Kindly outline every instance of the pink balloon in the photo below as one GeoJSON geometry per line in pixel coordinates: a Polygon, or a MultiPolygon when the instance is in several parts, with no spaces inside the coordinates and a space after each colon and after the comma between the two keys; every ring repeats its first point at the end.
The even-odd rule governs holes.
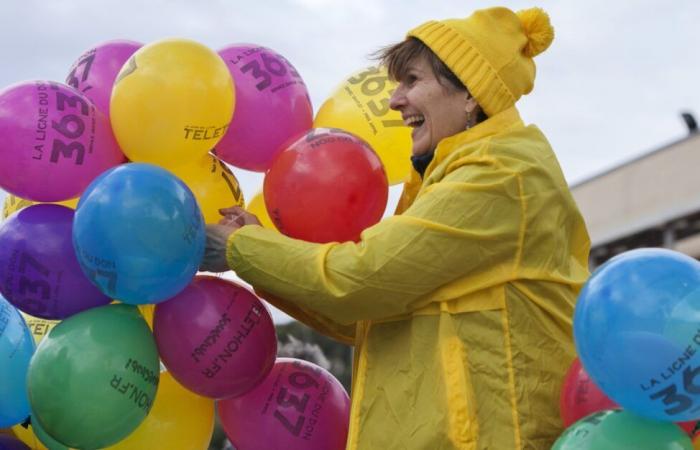
{"type": "Polygon", "coordinates": [[[349,423],[350,400],[342,385],[327,371],[309,362],[290,358],[278,358],[273,369],[265,380],[249,392],[239,397],[218,401],[218,412],[225,432],[236,448],[243,450],[262,450],[273,449],[296,450],[345,450],[349,423]]]}
{"type": "Polygon", "coordinates": [[[109,107],[112,88],[117,75],[123,66],[135,51],[142,47],[141,43],[125,40],[114,40],[102,43],[90,49],[80,56],[76,62],[71,66],[70,71],[66,79],[67,84],[77,89],[94,102],[97,108],[105,115],[109,117],[109,107]]]}
{"type": "Polygon", "coordinates": [[[208,276],[197,276],[187,288],[175,297],[157,305],[154,314],[154,333],[161,359],[176,380],[191,391],[210,398],[224,398],[243,394],[262,381],[274,364],[277,347],[276,335],[272,319],[263,303],[253,294],[242,286],[224,279],[208,276]]]}
{"type": "Polygon", "coordinates": [[[241,44],[230,46],[219,51],[219,55],[223,58],[232,75],[236,89],[236,106],[232,121],[227,132],[216,147],[216,155],[221,159],[240,168],[253,171],[264,172],[269,168],[276,154],[284,148],[285,143],[301,135],[312,127],[313,115],[312,107],[306,86],[298,73],[287,59],[270,49],[252,44],[241,44]]]}
{"type": "Polygon", "coordinates": [[[0,187],[19,197],[41,202],[56,202],[78,197],[89,183],[102,172],[125,161],[125,157],[117,145],[107,118],[97,110],[92,102],[75,89],[63,84],[47,81],[33,81],[20,83],[7,88],[0,93],[0,187]]]}

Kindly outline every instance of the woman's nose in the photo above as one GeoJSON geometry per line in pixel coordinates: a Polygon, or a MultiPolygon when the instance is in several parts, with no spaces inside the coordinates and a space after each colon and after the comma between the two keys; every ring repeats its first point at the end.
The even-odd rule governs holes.
{"type": "Polygon", "coordinates": [[[401,82],[397,87],[392,94],[390,98],[389,105],[392,110],[398,110],[405,105],[405,92],[404,86],[401,82]]]}

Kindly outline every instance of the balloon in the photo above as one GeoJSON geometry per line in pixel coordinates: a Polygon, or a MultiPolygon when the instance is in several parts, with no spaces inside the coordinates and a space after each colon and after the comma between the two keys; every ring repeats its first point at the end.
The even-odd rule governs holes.
{"type": "Polygon", "coordinates": [[[59,442],[47,433],[41,426],[38,421],[33,419],[31,427],[38,443],[42,447],[47,448],[50,450],[71,450],[70,448],[59,442]]]}
{"type": "Polygon", "coordinates": [[[384,165],[390,185],[403,182],[408,178],[411,166],[410,158],[412,145],[410,128],[404,125],[400,112],[391,110],[388,102],[397,84],[389,80],[386,68],[372,66],[354,73],[345,80],[339,86],[322,105],[317,114],[313,124],[314,128],[339,128],[352,133],[365,140],[376,152],[384,165]]]}
{"type": "Polygon", "coordinates": [[[12,427],[12,431],[15,437],[24,443],[29,449],[34,450],[47,450],[47,447],[42,444],[36,436],[32,425],[30,425],[26,428],[22,425],[16,425],[12,427]]]}
{"type": "Polygon", "coordinates": [[[40,344],[30,364],[27,380],[33,418],[50,436],[70,447],[85,448],[101,448],[116,443],[131,433],[145,418],[151,408],[159,381],[159,360],[154,339],[146,323],[133,305],[113,304],[88,310],[73,316],[58,324],[40,344]]]}
{"type": "Polygon", "coordinates": [[[0,436],[0,450],[29,450],[29,448],[21,441],[13,437],[9,436],[0,436]]]}
{"type": "Polygon", "coordinates": [[[244,450],[284,449],[289,450],[345,450],[349,421],[350,400],[342,385],[327,371],[309,362],[291,358],[278,358],[270,374],[261,384],[242,396],[218,401],[218,412],[225,432],[235,447],[244,450]]]}
{"type": "Polygon", "coordinates": [[[43,339],[60,321],[40,318],[29,315],[20,311],[23,318],[33,337],[35,344],[39,344],[43,339]]]}
{"type": "Polygon", "coordinates": [[[238,181],[232,172],[224,163],[214,156],[209,154],[198,161],[168,168],[191,189],[203,214],[205,222],[209,224],[216,224],[224,217],[219,213],[219,209],[234,206],[244,206],[244,199],[238,181]]]}
{"type": "Polygon", "coordinates": [[[577,422],[566,430],[553,446],[551,450],[693,450],[692,444],[688,436],[674,424],[654,421],[636,416],[629,412],[620,410],[614,410],[595,413],[577,422]]]}
{"type": "Polygon", "coordinates": [[[141,47],[141,43],[125,40],[112,40],[100,44],[90,49],[83,54],[74,62],[66,79],[66,83],[81,92],[92,101],[103,114],[109,116],[110,99],[113,85],[118,73],[133,53],[141,47]]]}
{"type": "Polygon", "coordinates": [[[29,415],[30,411],[27,395],[27,384],[26,380],[29,364],[35,349],[35,345],[30,332],[17,309],[10,304],[6,299],[0,296],[0,366],[3,370],[0,370],[0,428],[10,426],[24,422],[29,415]]]}
{"type": "Polygon", "coordinates": [[[577,357],[570,367],[565,377],[564,383],[561,390],[560,403],[560,412],[564,426],[568,427],[575,422],[595,412],[617,408],[617,405],[604,394],[594,383],[590,378],[577,357]]]}
{"type": "MultiPolygon", "coordinates": [[[[24,199],[10,194],[6,196],[4,201],[1,218],[4,220],[14,213],[37,203],[30,200],[24,199]]],[[[56,204],[68,207],[72,209],[77,209],[78,198],[72,199],[61,202],[56,202],[56,204]]]]}
{"type": "Polygon", "coordinates": [[[155,305],[151,304],[143,304],[138,306],[139,311],[147,323],[150,329],[153,330],[153,318],[155,310],[155,305]]]}
{"type": "Polygon", "coordinates": [[[692,420],[694,421],[681,422],[676,424],[687,434],[687,435],[692,437],[695,433],[694,433],[697,422],[698,421],[692,420]]]}
{"type": "Polygon", "coordinates": [[[214,401],[197,395],[180,386],[167,371],[161,374],[157,395],[151,411],[142,424],[130,436],[105,450],[137,450],[152,449],[185,450],[208,450],[214,427],[214,401]]]}
{"type": "Polygon", "coordinates": [[[201,44],[186,39],[166,39],[146,45],[134,53],[117,76],[112,93],[110,108],[112,126],[119,144],[130,160],[170,166],[202,158],[223,136],[231,120],[235,99],[233,82],[224,61],[214,52],[201,44]]]}
{"type": "Polygon", "coordinates": [[[574,330],[576,345],[581,362],[590,376],[606,395],[625,409],[643,416],[659,420],[676,422],[694,420],[700,417],[700,355],[697,351],[700,341],[698,326],[700,322],[700,263],[684,254],[662,249],[641,249],[627,252],[612,259],[598,269],[587,282],[579,296],[574,317],[574,330]]]}
{"type": "Polygon", "coordinates": [[[243,394],[262,381],[274,364],[277,347],[274,325],[268,311],[260,300],[246,289],[230,281],[210,276],[198,276],[183,292],[166,302],[157,305],[154,317],[154,333],[160,354],[164,364],[181,385],[194,392],[210,398],[224,398],[243,394]]]}
{"type": "Polygon", "coordinates": [[[269,168],[275,156],[284,148],[284,144],[306,132],[312,127],[313,111],[307,88],[299,74],[287,59],[269,48],[250,44],[236,44],[220,50],[219,54],[226,63],[236,85],[236,111],[228,130],[216,147],[216,153],[223,160],[233,165],[247,170],[263,172],[269,168]]]}
{"type": "Polygon", "coordinates": [[[171,173],[154,165],[130,163],[106,172],[87,188],[81,199],[74,218],[73,240],[81,267],[92,281],[106,294],[123,302],[133,304],[156,303],[172,297],[187,286],[196,273],[204,252],[205,234],[203,218],[191,191],[171,173]]]}
{"type": "Polygon", "coordinates": [[[10,194],[8,194],[3,202],[2,217],[3,220],[7,218],[14,213],[36,203],[10,194]]]}
{"type": "Polygon", "coordinates": [[[291,237],[319,243],[358,240],[362,231],[380,220],[386,207],[388,192],[386,176],[380,161],[369,146],[365,142],[350,134],[334,129],[315,129],[295,142],[287,149],[278,155],[264,179],[264,194],[266,207],[279,231],[291,237]]]}
{"type": "Polygon", "coordinates": [[[67,207],[49,204],[37,204],[29,207],[15,214],[0,227],[0,292],[19,309],[33,316],[48,319],[62,319],[89,308],[109,304],[111,300],[97,289],[83,273],[78,263],[72,243],[72,234],[74,211],[67,207]]]}
{"type": "Polygon", "coordinates": [[[108,119],[84,96],[73,88],[59,83],[44,81],[34,81],[17,84],[0,91],[0,187],[15,195],[34,201],[47,202],[62,201],[77,197],[94,178],[107,169],[123,162],[124,157],[116,143],[108,119]]]}
{"type": "Polygon", "coordinates": [[[248,205],[247,208],[248,211],[256,216],[264,227],[270,229],[275,230],[277,229],[274,224],[267,211],[264,200],[263,192],[261,191],[255,195],[248,205]]]}

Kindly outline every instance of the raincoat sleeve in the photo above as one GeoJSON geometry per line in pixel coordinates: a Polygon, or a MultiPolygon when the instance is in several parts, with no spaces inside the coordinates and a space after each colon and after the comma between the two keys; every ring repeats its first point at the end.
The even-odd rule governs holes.
{"type": "Polygon", "coordinates": [[[469,289],[477,291],[512,279],[522,246],[523,199],[519,175],[487,161],[479,161],[458,168],[437,183],[427,187],[404,213],[388,218],[364,231],[360,242],[317,244],[296,240],[258,226],[243,226],[228,239],[227,254],[229,265],[240,277],[259,289],[325,321],[341,325],[351,325],[359,320],[386,318],[405,314],[434,301],[430,294],[443,285],[469,274],[471,282],[469,289]]]}

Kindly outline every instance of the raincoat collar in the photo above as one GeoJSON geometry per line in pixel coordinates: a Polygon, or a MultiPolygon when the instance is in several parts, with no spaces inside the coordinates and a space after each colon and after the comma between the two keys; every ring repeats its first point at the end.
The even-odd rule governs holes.
{"type": "Polygon", "coordinates": [[[442,162],[456,148],[463,149],[464,145],[502,132],[512,127],[522,127],[524,125],[515,105],[491,117],[477,125],[440,141],[433,155],[435,155],[425,171],[423,178],[427,178],[434,168],[442,162]]]}
{"type": "Polygon", "coordinates": [[[409,180],[405,183],[403,192],[397,206],[395,213],[400,214],[411,205],[424,182],[436,167],[450,155],[455,150],[464,150],[465,145],[503,132],[514,127],[523,127],[524,125],[515,106],[490,117],[485,121],[469,129],[444,139],[440,141],[424,174],[419,174],[415,169],[411,171],[409,180]]]}

